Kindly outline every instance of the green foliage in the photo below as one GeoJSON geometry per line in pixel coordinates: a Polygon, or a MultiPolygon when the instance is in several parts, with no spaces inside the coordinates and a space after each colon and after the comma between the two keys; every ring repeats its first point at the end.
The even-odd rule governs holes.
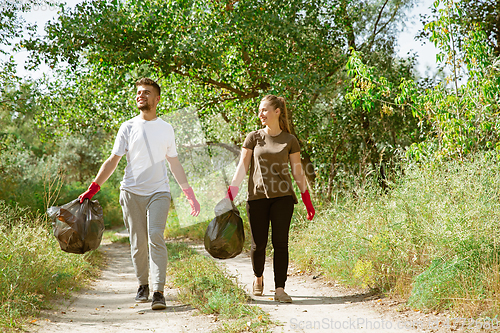
{"type": "Polygon", "coordinates": [[[341,198],[327,209],[319,211],[315,224],[296,219],[290,247],[291,257],[300,267],[323,271],[329,277],[347,284],[360,286],[364,285],[409,299],[409,304],[415,308],[439,310],[452,307],[457,313],[473,316],[498,314],[498,293],[500,286],[497,273],[500,263],[499,231],[496,225],[500,215],[500,171],[497,161],[486,154],[465,162],[452,161],[435,163],[431,166],[410,166],[404,169],[404,175],[399,178],[388,194],[381,194],[376,186],[368,186],[357,191],[357,199],[341,198]]]}
{"type": "Polygon", "coordinates": [[[468,31],[475,26],[479,25],[481,30],[485,32],[490,47],[494,49],[495,56],[500,56],[500,27],[498,24],[498,16],[500,13],[500,9],[497,2],[494,0],[477,0],[473,1],[469,0],[463,0],[459,2],[460,9],[460,13],[464,13],[468,14],[460,16],[464,22],[462,25],[462,35],[466,36],[468,31]]]}
{"type": "Polygon", "coordinates": [[[387,79],[379,73],[375,75],[375,68],[364,64],[359,53],[354,52],[347,65],[354,87],[347,96],[355,107],[360,107],[368,113],[378,103],[382,103],[382,110],[391,112],[395,108],[402,110],[409,109],[413,115],[418,120],[424,142],[420,142],[414,136],[412,145],[406,154],[409,158],[416,161],[430,162],[444,158],[464,159],[468,154],[484,151],[490,151],[495,154],[500,148],[498,139],[500,126],[498,115],[498,101],[500,97],[499,61],[492,56],[492,48],[488,46],[485,34],[476,26],[472,28],[459,44],[455,38],[456,33],[462,24],[461,17],[465,15],[461,10],[458,2],[451,0],[441,0],[434,3],[439,15],[424,27],[429,31],[431,40],[440,50],[436,59],[443,64],[449,75],[446,80],[424,90],[421,84],[408,77],[400,77],[400,82],[396,83],[387,79]]]}
{"type": "MultiPolygon", "coordinates": [[[[249,307],[245,304],[248,297],[243,290],[237,287],[217,266],[212,260],[200,255],[189,256],[185,261],[174,261],[169,270],[173,275],[172,283],[177,287],[183,288],[180,296],[183,301],[198,308],[204,313],[213,313],[221,315],[225,318],[237,318],[241,312],[243,307],[249,307]]],[[[178,257],[183,258],[184,253],[179,253],[178,257]]]]}
{"type": "Polygon", "coordinates": [[[100,254],[94,251],[84,255],[69,254],[61,251],[55,238],[48,229],[44,219],[18,208],[11,208],[0,200],[0,246],[3,250],[0,254],[0,326],[1,330],[20,328],[30,316],[35,316],[40,309],[48,306],[51,299],[57,296],[67,295],[75,288],[79,288],[89,278],[97,273],[96,266],[100,260],[100,254]]]}
{"type": "MultiPolygon", "coordinates": [[[[5,46],[11,46],[13,39],[22,37],[24,32],[32,34],[36,31],[36,26],[32,24],[26,24],[21,14],[24,12],[28,12],[33,8],[37,7],[39,8],[44,7],[46,8],[55,6],[54,1],[48,0],[29,0],[25,1],[2,1],[0,12],[0,45],[5,46]]],[[[0,54],[5,54],[7,53],[5,49],[0,49],[0,54]]]]}
{"type": "MultiPolygon", "coordinates": [[[[44,80],[37,81],[23,80],[16,76],[13,62],[5,62],[0,73],[0,80],[2,84],[0,91],[0,129],[0,198],[13,206],[19,205],[28,207],[43,214],[50,205],[63,204],[72,200],[84,191],[97,172],[104,158],[103,151],[109,149],[110,136],[101,130],[92,130],[94,132],[74,133],[70,136],[58,129],[56,124],[40,123],[43,113],[48,111],[44,104],[47,98],[44,94],[44,85],[48,83],[44,80]]],[[[121,224],[121,212],[117,204],[118,188],[116,178],[122,175],[123,164],[100,193],[101,201],[106,213],[105,220],[106,225],[121,224]]]]}
{"type": "MultiPolygon", "coordinates": [[[[292,130],[301,143],[306,173],[312,185],[317,175],[331,184],[336,180],[331,171],[338,168],[336,154],[348,149],[350,156],[341,161],[347,165],[346,172],[351,175],[358,165],[373,165],[379,162],[378,148],[387,144],[386,138],[379,139],[374,133],[386,133],[379,128],[371,129],[380,117],[371,120],[367,129],[367,117],[344,110],[344,68],[350,47],[365,53],[372,64],[390,70],[395,43],[394,34],[406,10],[413,5],[413,0],[399,0],[367,2],[318,0],[312,1],[195,1],[133,1],[119,2],[85,1],[72,10],[64,10],[58,20],[52,22],[46,26],[47,37],[32,39],[22,42],[31,53],[34,67],[43,60],[56,68],[61,61],[67,61],[74,68],[60,75],[63,82],[53,87],[55,92],[45,103],[48,111],[39,118],[41,123],[60,126],[69,131],[79,131],[104,126],[106,131],[112,131],[122,121],[130,116],[129,91],[135,78],[147,75],[159,80],[165,90],[160,114],[189,105],[196,107],[208,141],[240,144],[248,132],[259,127],[256,115],[259,98],[270,92],[287,97],[292,130]],[[366,145],[370,145],[360,155],[356,151],[360,145],[366,145]],[[331,138],[338,139],[334,145],[324,145],[331,138]],[[58,103],[49,103],[53,97],[58,103]]],[[[405,133],[400,134],[400,126],[390,126],[398,121],[383,122],[385,128],[392,127],[391,136],[396,145],[407,145],[405,133]]]]}
{"type": "MultiPolygon", "coordinates": [[[[463,275],[471,272],[465,260],[455,258],[449,261],[445,261],[439,258],[432,261],[428,269],[417,276],[414,280],[414,286],[412,289],[412,294],[408,301],[409,305],[419,309],[439,309],[448,308],[453,303],[450,298],[454,298],[464,296],[463,287],[463,275]]],[[[481,281],[477,280],[475,282],[477,288],[481,288],[481,281]]],[[[476,279],[479,277],[472,275],[467,275],[468,278],[476,279]]]]}
{"type": "Polygon", "coordinates": [[[455,7],[447,6],[440,20],[431,22],[427,26],[433,33],[432,40],[444,50],[437,57],[449,66],[451,75],[446,80],[435,87],[424,92],[420,91],[412,81],[403,80],[400,87],[402,93],[396,100],[400,103],[407,103],[411,106],[413,114],[423,123],[427,123],[430,127],[426,145],[414,145],[409,152],[409,156],[417,160],[430,160],[444,158],[456,158],[461,159],[471,153],[482,151],[498,151],[498,137],[500,126],[498,115],[498,102],[500,95],[499,62],[492,57],[492,49],[486,44],[484,32],[472,29],[464,41],[459,53],[452,39],[453,32],[447,29],[452,19],[449,13],[455,7]],[[466,71],[467,82],[459,86],[461,76],[460,71],[466,71]],[[453,88],[449,88],[448,83],[453,83],[453,88]]]}
{"type": "Polygon", "coordinates": [[[328,198],[335,193],[350,191],[357,186],[361,186],[371,178],[378,179],[383,188],[387,188],[387,183],[391,178],[399,161],[400,153],[413,143],[422,141],[417,121],[413,116],[409,107],[397,105],[394,101],[398,94],[398,86],[401,79],[411,80],[413,76],[414,58],[389,61],[383,65],[381,59],[374,61],[374,55],[369,56],[353,50],[346,64],[345,80],[350,83],[345,87],[345,94],[332,97],[324,107],[323,122],[327,124],[324,131],[320,132],[313,138],[322,144],[317,146],[321,153],[317,154],[322,160],[325,169],[322,174],[323,186],[327,185],[328,198]]]}
{"type": "MultiPolygon", "coordinates": [[[[172,204],[170,209],[166,227],[164,234],[166,238],[170,238],[171,239],[187,237],[188,239],[200,241],[204,242],[205,233],[208,225],[211,221],[208,221],[181,228],[176,218],[176,213],[175,208],[172,204]]],[[[243,222],[245,236],[245,241],[243,247],[244,250],[250,250],[251,242],[251,237],[249,236],[251,233],[246,210],[245,206],[246,202],[236,207],[240,213],[240,217],[242,218],[243,222]]],[[[212,212],[213,218],[215,218],[215,214],[216,213],[212,212]]]]}
{"type": "MultiPolygon", "coordinates": [[[[100,151],[88,141],[80,136],[75,135],[60,138],[40,147],[51,153],[38,157],[34,148],[29,146],[20,139],[11,142],[0,154],[0,167],[3,171],[0,177],[0,198],[13,205],[18,203],[22,206],[28,206],[34,211],[45,212],[48,206],[66,203],[74,199],[84,192],[100,167],[102,156],[100,151]]],[[[98,197],[106,210],[106,216],[105,220],[107,225],[116,224],[116,220],[121,221],[121,212],[117,213],[118,192],[117,178],[122,175],[121,169],[117,171],[110,182],[104,186],[98,197]]]]}
{"type": "MultiPolygon", "coordinates": [[[[458,1],[435,1],[433,6],[431,7],[432,15],[426,15],[423,21],[424,26],[432,20],[441,15],[443,8],[438,5],[442,4],[446,5],[453,9],[448,15],[453,23],[454,33],[453,37],[456,41],[456,45],[460,45],[467,36],[471,30],[475,30],[479,26],[480,30],[485,32],[486,36],[485,42],[492,48],[495,56],[500,56],[500,28],[498,25],[498,17],[500,9],[496,0],[462,0],[458,1]]],[[[427,30],[421,32],[421,37],[425,36],[429,37],[432,32],[427,30]]]]}
{"type": "Polygon", "coordinates": [[[234,319],[234,323],[225,323],[219,332],[236,332],[245,329],[252,332],[259,332],[271,325],[269,318],[259,307],[247,304],[248,298],[244,290],[239,287],[226,273],[222,271],[214,261],[197,253],[186,245],[182,243],[167,243],[169,257],[172,262],[169,266],[168,272],[172,279],[172,284],[181,289],[179,296],[182,301],[195,307],[203,313],[220,315],[223,319],[234,319]]]}

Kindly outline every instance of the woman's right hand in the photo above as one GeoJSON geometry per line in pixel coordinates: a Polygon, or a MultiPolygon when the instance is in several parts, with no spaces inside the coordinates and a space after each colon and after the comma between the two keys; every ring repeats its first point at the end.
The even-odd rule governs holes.
{"type": "Polygon", "coordinates": [[[237,196],[239,189],[237,186],[229,186],[228,191],[227,189],[227,194],[225,198],[229,198],[232,201],[234,201],[234,198],[237,196]]]}

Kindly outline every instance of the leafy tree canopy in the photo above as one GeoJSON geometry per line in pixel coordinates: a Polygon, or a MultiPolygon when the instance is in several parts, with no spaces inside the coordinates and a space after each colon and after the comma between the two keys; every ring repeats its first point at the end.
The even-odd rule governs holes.
{"type": "MultiPolygon", "coordinates": [[[[283,1],[257,0],[195,1],[191,0],[171,1],[159,0],[148,1],[131,0],[127,1],[86,1],[72,9],[65,9],[58,19],[47,24],[45,37],[34,37],[23,43],[31,53],[31,65],[35,66],[43,61],[55,66],[67,61],[71,68],[64,76],[72,79],[59,85],[60,94],[54,94],[64,107],[53,106],[44,119],[78,130],[96,124],[114,126],[128,116],[126,97],[137,74],[151,73],[165,87],[164,106],[167,110],[193,104],[197,106],[210,140],[221,141],[221,120],[230,129],[232,142],[240,143],[248,131],[259,126],[255,117],[258,98],[268,93],[286,96],[293,131],[299,139],[309,180],[313,181],[316,173],[311,163],[314,154],[329,154],[318,147],[325,141],[312,138],[328,137],[323,131],[331,132],[330,123],[332,112],[323,112],[325,105],[337,105],[336,119],[351,121],[346,141],[364,136],[362,145],[372,150],[369,165],[380,159],[376,153],[379,129],[375,129],[380,113],[378,103],[370,116],[362,109],[351,111],[342,97],[350,83],[346,78],[344,68],[352,49],[362,52],[366,60],[382,69],[394,69],[393,60],[396,32],[401,26],[406,10],[413,6],[414,0],[379,0],[369,1],[337,0],[289,0],[283,1]]],[[[346,144],[353,151],[357,150],[359,142],[346,144]]],[[[406,68],[394,71],[409,73],[406,68]]],[[[356,153],[354,158],[365,158],[356,153]]]]}

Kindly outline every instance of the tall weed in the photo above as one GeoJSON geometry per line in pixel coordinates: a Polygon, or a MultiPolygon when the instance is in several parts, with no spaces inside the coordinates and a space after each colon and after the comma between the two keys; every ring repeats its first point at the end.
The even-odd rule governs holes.
{"type": "Polygon", "coordinates": [[[438,310],[451,308],[461,314],[491,316],[499,314],[499,272],[500,230],[498,226],[500,215],[500,168],[495,160],[482,156],[476,156],[473,160],[462,162],[453,161],[429,166],[409,166],[387,194],[381,193],[376,186],[367,186],[354,198],[344,198],[318,214],[316,221],[308,224],[297,220],[291,243],[291,257],[303,268],[319,269],[332,278],[350,285],[365,286],[408,299],[408,304],[416,308],[438,310]]]}
{"type": "Polygon", "coordinates": [[[180,300],[195,307],[202,313],[218,315],[225,320],[222,325],[217,331],[223,333],[248,331],[253,332],[267,332],[272,323],[269,319],[269,315],[265,313],[257,306],[248,305],[248,296],[243,289],[212,260],[199,254],[184,243],[167,243],[170,263],[168,270],[173,286],[180,288],[179,296],[180,300]]]}
{"type": "Polygon", "coordinates": [[[101,258],[97,251],[90,252],[85,255],[69,254],[61,251],[57,242],[43,219],[29,212],[12,208],[0,200],[0,274],[0,330],[19,328],[29,316],[33,316],[42,308],[48,306],[48,300],[55,296],[66,295],[74,288],[81,286],[83,281],[97,273],[97,265],[101,258]],[[24,216],[21,212],[25,212],[24,216]]]}

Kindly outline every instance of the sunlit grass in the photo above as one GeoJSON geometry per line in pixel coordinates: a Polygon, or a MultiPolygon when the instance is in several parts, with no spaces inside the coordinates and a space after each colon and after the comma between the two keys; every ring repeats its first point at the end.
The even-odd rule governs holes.
{"type": "Polygon", "coordinates": [[[269,330],[272,324],[268,315],[257,306],[248,305],[249,298],[233,279],[228,276],[214,261],[199,254],[182,243],[167,243],[169,254],[169,267],[168,271],[172,285],[180,290],[179,296],[182,301],[196,308],[202,313],[219,315],[224,320],[218,332],[239,332],[243,331],[258,332],[265,332],[269,330]]]}
{"type": "Polygon", "coordinates": [[[15,209],[7,206],[0,202],[0,271],[0,327],[2,331],[18,329],[32,316],[36,315],[40,309],[50,306],[50,299],[66,295],[84,285],[86,281],[98,273],[97,267],[102,260],[101,255],[98,251],[92,251],[82,255],[65,253],[60,248],[45,220],[32,214],[20,216],[16,223],[7,217],[15,215],[15,209]],[[29,223],[25,222],[25,217],[29,217],[29,223]]]}
{"type": "Polygon", "coordinates": [[[102,242],[120,243],[125,244],[130,244],[129,236],[125,236],[120,234],[113,230],[105,230],[103,234],[102,242]]]}
{"type": "Polygon", "coordinates": [[[497,224],[500,219],[500,167],[496,161],[478,157],[474,162],[450,162],[430,167],[418,167],[406,168],[404,176],[399,179],[388,194],[381,193],[376,186],[358,191],[358,198],[340,200],[329,208],[320,211],[313,223],[296,218],[291,244],[291,257],[303,269],[319,269],[331,278],[349,285],[368,287],[408,300],[408,305],[418,309],[435,310],[451,309],[460,315],[493,317],[499,314],[500,292],[499,256],[500,248],[500,229],[497,224]]]}

